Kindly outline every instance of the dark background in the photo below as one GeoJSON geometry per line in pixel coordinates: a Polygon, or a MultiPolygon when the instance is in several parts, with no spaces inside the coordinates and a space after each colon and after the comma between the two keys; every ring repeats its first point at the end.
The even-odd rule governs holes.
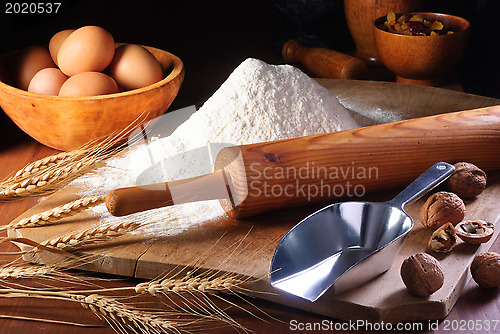
{"type": "MultiPolygon", "coordinates": [[[[61,30],[89,25],[97,25],[109,30],[117,42],[135,43],[160,48],[174,53],[183,60],[186,71],[185,79],[178,96],[172,105],[171,110],[194,104],[198,106],[213,93],[240,62],[249,57],[255,57],[270,63],[284,63],[279,53],[283,43],[290,38],[299,38],[305,45],[330,47],[344,52],[352,51],[354,46],[346,26],[341,0],[269,0],[235,1],[106,1],[86,0],[68,1],[63,0],[58,14],[5,14],[5,2],[2,3],[0,18],[0,54],[34,44],[48,44],[52,35],[61,30]]],[[[471,37],[465,56],[456,70],[465,92],[500,98],[500,70],[498,65],[500,0],[435,0],[427,2],[427,10],[459,15],[471,21],[471,37]]],[[[14,126],[3,113],[0,117],[1,129],[14,126]]]]}

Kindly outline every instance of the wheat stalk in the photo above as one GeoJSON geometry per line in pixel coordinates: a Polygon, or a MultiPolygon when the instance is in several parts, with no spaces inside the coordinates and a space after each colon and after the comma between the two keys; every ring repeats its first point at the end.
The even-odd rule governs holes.
{"type": "Polygon", "coordinates": [[[79,158],[85,155],[88,151],[81,149],[77,149],[72,151],[63,152],[43,158],[28,164],[15,173],[14,175],[2,181],[1,185],[3,186],[9,183],[15,183],[20,182],[26,178],[37,174],[51,167],[69,162],[79,158]]]}
{"type": "Polygon", "coordinates": [[[27,238],[10,237],[4,238],[0,238],[3,241],[11,241],[34,247],[28,251],[0,253],[0,255],[21,255],[43,251],[55,252],[65,254],[77,260],[80,258],[68,252],[76,251],[85,247],[102,245],[136,230],[141,227],[141,224],[134,222],[122,222],[113,224],[95,227],[52,238],[39,243],[27,238]]]}
{"type": "Polygon", "coordinates": [[[2,280],[15,279],[13,280],[21,279],[25,279],[39,277],[44,277],[55,272],[56,270],[55,268],[47,266],[8,266],[0,268],[0,279],[2,280]]]}
{"type": "MultiPolygon", "coordinates": [[[[69,275],[65,275],[54,267],[50,266],[40,266],[34,265],[28,266],[24,265],[20,266],[8,265],[0,268],[0,285],[6,287],[24,287],[27,281],[32,283],[34,279],[38,279],[37,284],[39,286],[41,280],[46,280],[46,282],[50,282],[54,280],[76,283],[78,281],[69,275]]],[[[46,286],[45,282],[42,286],[46,286]]]]}
{"type": "Polygon", "coordinates": [[[88,295],[69,295],[69,297],[78,302],[85,308],[92,310],[98,317],[104,318],[111,324],[115,324],[120,329],[124,330],[129,329],[136,333],[180,333],[179,329],[172,321],[160,316],[159,313],[139,310],[117,301],[110,297],[94,294],[88,295]]]}
{"type": "Polygon", "coordinates": [[[115,147],[140,121],[139,117],[136,121],[120,132],[111,134],[103,138],[96,139],[91,141],[85,145],[72,151],[59,153],[48,157],[43,158],[27,165],[10,177],[0,183],[0,201],[10,201],[22,198],[46,194],[53,192],[72,180],[92,169],[99,163],[117,153],[123,146],[115,147]]]}
{"type": "Polygon", "coordinates": [[[105,195],[99,195],[95,196],[87,196],[56,207],[20,220],[18,222],[9,224],[2,227],[0,229],[14,228],[15,229],[37,227],[49,225],[53,222],[65,217],[67,217],[77,213],[87,208],[103,203],[105,199],[105,195]]]}
{"type": "MultiPolygon", "coordinates": [[[[139,329],[145,333],[163,333],[180,332],[176,329],[180,323],[178,316],[176,326],[172,325],[166,326],[165,318],[159,319],[157,313],[148,313],[121,303],[110,297],[102,295],[103,292],[134,291],[134,287],[107,288],[102,288],[95,290],[90,289],[77,291],[56,292],[48,290],[30,290],[27,287],[23,290],[10,287],[7,289],[0,289],[0,295],[8,292],[12,294],[24,293],[30,296],[36,295],[62,297],[65,298],[69,297],[73,300],[80,302],[84,307],[89,308],[100,317],[106,320],[112,319],[115,322],[109,324],[116,329],[116,325],[133,325],[128,329],[139,329]]],[[[191,307],[180,307],[181,313],[176,313],[176,315],[190,316],[194,319],[202,319],[216,321],[220,321],[233,327],[241,329],[247,332],[248,330],[229,316],[222,310],[218,308],[213,304],[203,306],[201,303],[191,303],[191,307]],[[203,308],[203,312],[197,311],[192,308],[197,305],[203,308]]],[[[61,274],[55,268],[45,267],[21,267],[17,268],[4,268],[0,272],[0,279],[18,280],[22,278],[31,278],[50,277],[54,278],[61,274]]],[[[217,283],[212,283],[214,289],[220,289],[222,286],[221,282],[217,283]]],[[[188,324],[193,328],[195,321],[188,322],[183,323],[188,324]]],[[[204,291],[199,286],[195,291],[204,291]]],[[[119,332],[124,332],[121,327],[119,332]]],[[[165,310],[161,313],[166,314],[165,310]]]]}
{"type": "Polygon", "coordinates": [[[83,174],[88,171],[99,162],[103,161],[108,156],[103,154],[101,155],[94,155],[86,156],[78,160],[72,161],[62,166],[56,166],[59,168],[48,168],[41,173],[28,177],[20,181],[4,184],[2,189],[0,191],[0,201],[6,201],[33,196],[52,192],[56,190],[66,183],[83,174]]]}
{"type": "MultiPolygon", "coordinates": [[[[131,332],[140,334],[147,333],[180,333],[179,327],[190,323],[183,324],[180,319],[176,318],[175,320],[168,319],[165,315],[172,315],[174,312],[160,311],[151,311],[133,307],[127,304],[122,303],[112,297],[95,294],[76,294],[69,292],[46,291],[23,289],[12,289],[0,289],[0,294],[5,297],[12,298],[18,297],[23,298],[29,297],[36,298],[49,298],[75,302],[80,303],[84,308],[89,309],[100,318],[104,320],[118,333],[126,333],[131,332]]],[[[180,314],[174,313],[178,316],[180,314]]]]}
{"type": "MultiPolygon", "coordinates": [[[[193,330],[194,319],[202,319],[221,322],[234,328],[238,331],[248,332],[248,330],[232,318],[226,311],[213,302],[214,297],[229,304],[229,307],[235,307],[257,318],[261,319],[249,310],[225,298],[222,294],[235,294],[251,305],[253,305],[242,296],[249,291],[244,286],[251,277],[213,269],[204,271],[198,275],[193,275],[202,268],[195,268],[185,274],[184,268],[176,274],[169,273],[158,279],[133,286],[91,290],[67,291],[63,298],[70,298],[81,303],[109,323],[112,328],[121,333],[132,331],[138,333],[149,333],[180,332],[179,322],[182,325],[187,324],[176,319],[174,325],[170,322],[165,325],[164,318],[158,319],[158,313],[146,314],[145,318],[138,317],[136,313],[148,310],[132,308],[114,299],[103,295],[114,291],[120,295],[124,292],[134,292],[138,295],[148,295],[154,297],[165,296],[168,300],[168,305],[172,305],[169,309],[179,310],[178,315],[190,316],[191,320],[189,330],[193,330]],[[116,309],[125,311],[118,314],[116,309]]],[[[95,244],[95,240],[104,241],[109,241],[106,231],[127,230],[128,223],[122,223],[90,229],[49,240],[40,244],[47,248],[52,247],[59,250],[73,250],[68,244],[81,245],[95,244]],[[68,240],[79,240],[73,242],[68,240]]],[[[37,271],[14,273],[13,277],[36,275],[37,271]]],[[[133,230],[140,224],[131,224],[133,230]]],[[[237,248],[241,248],[241,242],[237,242],[237,248]]],[[[46,277],[52,277],[52,273],[48,273],[46,277]]],[[[45,275],[40,270],[39,275],[45,275]]],[[[110,233],[115,237],[115,233],[110,233]]]]}
{"type": "MultiPolygon", "coordinates": [[[[103,287],[93,281],[100,281],[102,278],[85,275],[81,276],[74,271],[81,267],[83,259],[79,259],[78,263],[71,259],[66,259],[54,265],[35,265],[26,263],[19,258],[15,260],[0,266],[0,285],[6,287],[20,287],[25,288],[27,284],[33,286],[42,287],[45,289],[53,290],[55,288],[60,290],[62,286],[54,287],[51,282],[56,281],[60,283],[65,283],[72,287],[79,286],[85,286],[89,288],[98,289],[97,291],[102,291],[103,287]],[[66,271],[74,270],[70,273],[66,271]]],[[[109,283],[109,278],[104,279],[109,283]]]]}
{"type": "Polygon", "coordinates": [[[41,318],[35,318],[31,317],[19,316],[0,314],[0,319],[20,320],[25,321],[33,321],[52,324],[59,324],[72,326],[89,328],[104,327],[98,325],[88,324],[58,320],[45,319],[41,318]]]}
{"type": "MultiPolygon", "coordinates": [[[[230,325],[235,328],[239,328],[247,332],[247,329],[237,322],[228,314],[211,300],[208,295],[215,296],[219,293],[232,293],[238,290],[243,281],[236,278],[235,275],[224,277],[207,278],[197,277],[191,277],[188,275],[181,279],[167,278],[161,280],[139,283],[134,287],[134,291],[138,294],[147,294],[157,297],[162,295],[168,298],[175,306],[188,313],[200,316],[204,316],[221,321],[230,325]],[[173,294],[181,297],[180,301],[176,301],[168,296],[173,294]]],[[[218,298],[227,302],[224,298],[217,296],[218,298]]],[[[228,302],[232,305],[237,306],[230,302],[228,302]]],[[[245,309],[245,312],[251,313],[245,309]]]]}
{"type": "MultiPolygon", "coordinates": [[[[42,242],[39,245],[43,248],[54,248],[60,251],[74,251],[87,246],[98,245],[107,242],[124,235],[139,228],[141,225],[134,222],[122,222],[114,224],[96,227],[88,229],[78,232],[56,237],[42,242]]],[[[36,246],[32,251],[37,251],[42,250],[36,246]]]]}
{"type": "Polygon", "coordinates": [[[147,293],[155,296],[158,294],[166,294],[173,293],[177,294],[185,292],[193,293],[192,292],[215,294],[213,293],[224,293],[233,292],[239,288],[243,284],[242,280],[232,277],[217,277],[212,279],[208,278],[186,276],[186,277],[179,279],[174,279],[168,278],[157,281],[146,282],[137,284],[134,289],[136,293],[141,294],[147,293]]]}

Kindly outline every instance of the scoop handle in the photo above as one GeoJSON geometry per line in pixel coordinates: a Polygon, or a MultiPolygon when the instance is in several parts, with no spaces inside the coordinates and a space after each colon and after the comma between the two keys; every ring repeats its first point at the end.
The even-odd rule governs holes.
{"type": "Polygon", "coordinates": [[[421,175],[406,188],[393,199],[388,202],[392,205],[402,209],[406,205],[416,200],[437,186],[448,178],[455,170],[454,166],[444,162],[438,162],[421,175]]]}

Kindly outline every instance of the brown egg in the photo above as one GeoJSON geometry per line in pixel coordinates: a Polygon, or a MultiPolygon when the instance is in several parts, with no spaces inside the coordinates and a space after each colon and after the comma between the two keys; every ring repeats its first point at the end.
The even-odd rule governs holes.
{"type": "Polygon", "coordinates": [[[115,55],[110,65],[110,73],[120,87],[126,90],[136,89],[150,85],[163,79],[163,71],[161,65],[157,60],[148,50],[141,46],[133,44],[126,44],[116,48],[115,55]]]}
{"type": "Polygon", "coordinates": [[[115,49],[114,40],[110,33],[104,29],[96,26],[85,26],[76,30],[66,38],[60,47],[57,57],[59,67],[66,75],[70,76],[84,72],[99,72],[105,69],[109,64],[113,58],[115,49]]]}
{"type": "Polygon", "coordinates": [[[52,58],[52,59],[56,65],[58,64],[57,59],[57,55],[60,48],[60,47],[64,41],[71,33],[75,31],[74,29],[70,29],[66,30],[63,30],[57,33],[50,39],[49,44],[49,51],[52,58]]]}
{"type": "Polygon", "coordinates": [[[59,96],[74,97],[95,96],[116,93],[118,92],[118,88],[116,82],[109,76],[103,73],[97,72],[83,72],[74,75],[67,79],[62,86],[59,92],[59,96]]]}
{"type": "Polygon", "coordinates": [[[63,72],[56,68],[45,68],[36,73],[30,82],[28,89],[29,92],[38,93],[40,94],[57,96],[62,85],[68,78],[63,72]]]}
{"type": "Polygon", "coordinates": [[[52,68],[56,67],[50,56],[49,52],[46,47],[38,46],[32,46],[22,50],[20,56],[17,61],[17,64],[14,76],[14,80],[17,87],[26,91],[28,87],[31,80],[36,73],[42,69],[47,68],[52,68]]]}

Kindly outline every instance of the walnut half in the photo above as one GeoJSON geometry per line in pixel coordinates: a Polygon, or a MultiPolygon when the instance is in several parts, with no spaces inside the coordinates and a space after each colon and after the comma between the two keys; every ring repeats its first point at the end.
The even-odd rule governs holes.
{"type": "Polygon", "coordinates": [[[455,228],[451,223],[447,223],[439,228],[435,231],[433,233],[428,243],[429,248],[437,252],[445,253],[451,251],[455,246],[457,241],[456,236],[456,232],[455,228]]]}
{"type": "Polygon", "coordinates": [[[480,220],[476,220],[472,221],[470,220],[460,222],[456,227],[457,236],[465,242],[471,244],[478,244],[488,242],[494,234],[494,224],[484,221],[480,220]]]}

